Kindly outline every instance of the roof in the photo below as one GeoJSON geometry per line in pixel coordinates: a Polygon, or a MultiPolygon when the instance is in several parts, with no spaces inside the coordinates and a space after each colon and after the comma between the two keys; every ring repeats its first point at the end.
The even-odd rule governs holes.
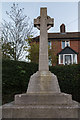
{"type": "Polygon", "coordinates": [[[78,53],[68,46],[66,47],[57,54],[78,54],[78,53]]]}
{"type": "Polygon", "coordinates": [[[80,36],[80,32],[68,32],[64,33],[48,33],[48,37],[51,38],[59,38],[57,39],[62,38],[79,38],[80,36]]]}
{"type": "MultiPolygon", "coordinates": [[[[55,39],[59,40],[66,39],[73,40],[77,39],[75,40],[80,40],[80,32],[68,32],[64,33],[48,33],[48,40],[57,40],[55,39]]],[[[39,37],[41,36],[36,36],[38,37],[33,38],[33,42],[35,39],[35,41],[39,41],[39,37]]]]}

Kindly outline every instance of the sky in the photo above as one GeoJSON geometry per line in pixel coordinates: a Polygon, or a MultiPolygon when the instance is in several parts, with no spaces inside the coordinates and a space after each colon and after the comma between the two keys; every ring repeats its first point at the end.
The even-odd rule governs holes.
{"type": "MultiPolygon", "coordinates": [[[[48,31],[51,32],[60,32],[60,26],[63,22],[66,26],[66,32],[77,32],[78,30],[78,2],[74,2],[70,1],[72,2],[18,2],[19,8],[24,8],[24,9],[23,13],[29,17],[31,19],[29,20],[33,22],[35,18],[37,18],[40,14],[40,8],[43,7],[47,7],[47,12],[48,16],[51,16],[49,17],[54,18],[54,27],[53,27],[48,31]]],[[[10,21],[7,15],[6,16],[6,11],[8,11],[9,12],[11,7],[13,3],[14,2],[2,2],[2,8],[1,10],[2,18],[6,20],[6,21],[10,21]]],[[[36,29],[38,32],[39,35],[39,30],[36,29]]]]}

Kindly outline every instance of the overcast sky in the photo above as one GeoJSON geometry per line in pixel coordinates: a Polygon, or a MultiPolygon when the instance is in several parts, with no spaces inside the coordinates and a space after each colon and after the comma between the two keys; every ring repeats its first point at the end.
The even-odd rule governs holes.
{"type": "MultiPolygon", "coordinates": [[[[59,32],[60,30],[60,26],[63,22],[66,26],[66,32],[74,32],[76,31],[77,33],[78,29],[78,2],[18,2],[18,4],[20,8],[24,8],[24,14],[30,17],[30,19],[33,23],[34,18],[38,17],[40,14],[40,7],[47,7],[47,12],[50,17],[54,18],[54,27],[53,27],[48,31],[51,32],[59,32]]],[[[12,7],[13,2],[2,2],[2,11],[1,9],[2,14],[2,18],[8,21],[9,21],[9,19],[6,14],[5,12],[8,11],[9,13],[10,9],[11,5],[12,7]]]]}

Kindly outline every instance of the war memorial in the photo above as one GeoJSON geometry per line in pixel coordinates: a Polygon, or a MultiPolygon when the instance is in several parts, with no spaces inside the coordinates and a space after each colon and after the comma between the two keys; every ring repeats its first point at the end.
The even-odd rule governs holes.
{"type": "Polygon", "coordinates": [[[2,118],[73,118],[77,119],[80,118],[80,107],[78,102],[72,100],[72,96],[68,94],[64,93],[61,92],[60,89],[57,78],[58,77],[49,71],[48,60],[48,36],[47,32],[54,24],[54,19],[48,16],[47,13],[47,8],[40,8],[40,16],[35,19],[34,20],[34,27],[36,27],[40,30],[40,34],[39,51],[39,70],[30,77],[30,79],[28,87],[27,92],[23,94],[19,94],[15,95],[14,101],[10,103],[3,105],[2,110],[2,118]]]}

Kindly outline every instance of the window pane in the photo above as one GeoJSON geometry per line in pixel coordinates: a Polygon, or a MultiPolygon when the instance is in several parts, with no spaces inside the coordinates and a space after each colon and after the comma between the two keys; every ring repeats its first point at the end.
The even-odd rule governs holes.
{"type": "Polygon", "coordinates": [[[76,64],[76,55],[74,53],[73,58],[73,63],[76,64]]]}
{"type": "Polygon", "coordinates": [[[51,49],[51,41],[48,41],[49,48],[51,49]]]}
{"type": "Polygon", "coordinates": [[[68,65],[72,63],[71,59],[71,55],[65,55],[65,64],[66,64],[68,65]]]}
{"type": "Polygon", "coordinates": [[[66,41],[66,46],[70,46],[69,41],[66,41]]]}
{"type": "Polygon", "coordinates": [[[60,60],[62,64],[63,62],[63,55],[61,55],[60,59],[62,60],[60,60]]]}
{"type": "Polygon", "coordinates": [[[62,49],[65,48],[65,41],[62,41],[62,49]]]}

